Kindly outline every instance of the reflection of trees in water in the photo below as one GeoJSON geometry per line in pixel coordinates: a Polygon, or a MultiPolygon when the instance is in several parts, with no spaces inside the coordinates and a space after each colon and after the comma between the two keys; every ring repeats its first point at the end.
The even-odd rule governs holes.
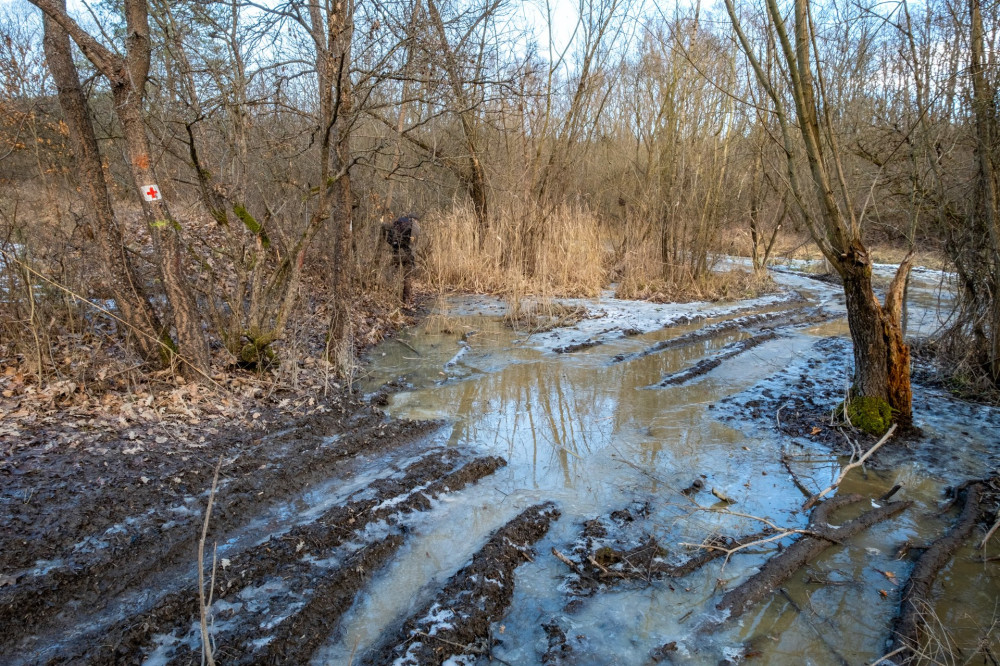
{"type": "MultiPolygon", "coordinates": [[[[720,385],[711,381],[664,389],[645,389],[667,374],[685,367],[746,334],[737,332],[699,343],[667,350],[622,363],[610,363],[606,355],[599,352],[577,356],[543,356],[529,362],[518,363],[514,360],[501,370],[482,374],[434,391],[434,401],[458,417],[449,439],[449,445],[467,444],[489,446],[512,461],[531,466],[533,483],[538,485],[540,464],[544,475],[560,471],[565,485],[573,485],[574,465],[587,460],[610,444],[625,444],[616,453],[633,458],[629,462],[650,470],[669,464],[676,457],[697,456],[700,448],[718,434],[703,424],[704,404],[719,399],[720,385]]],[[[470,339],[475,349],[462,362],[474,367],[478,351],[494,347],[487,340],[492,336],[505,337],[503,332],[485,330],[483,319],[454,317],[430,322],[430,328],[443,335],[477,328],[482,332],[470,339]]]]}
{"type": "Polygon", "coordinates": [[[501,448],[505,443],[509,457],[530,460],[534,468],[541,463],[556,463],[562,471],[566,483],[570,484],[572,458],[582,460],[595,450],[603,446],[619,410],[618,389],[611,390],[590,371],[582,372],[580,368],[568,369],[546,358],[538,362],[512,365],[499,372],[485,375],[458,385],[444,399],[455,397],[459,419],[452,433],[449,444],[478,442],[501,448]],[[602,428],[597,422],[609,424],[602,428]]]}

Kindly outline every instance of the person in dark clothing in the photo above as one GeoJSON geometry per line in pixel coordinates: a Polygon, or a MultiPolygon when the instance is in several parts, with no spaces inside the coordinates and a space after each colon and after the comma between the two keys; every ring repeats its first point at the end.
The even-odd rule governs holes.
{"type": "Polygon", "coordinates": [[[401,269],[403,277],[403,291],[402,298],[404,303],[409,303],[411,295],[412,272],[415,266],[415,247],[419,231],[418,219],[413,215],[403,215],[392,222],[382,224],[382,236],[392,249],[393,262],[401,269]]]}

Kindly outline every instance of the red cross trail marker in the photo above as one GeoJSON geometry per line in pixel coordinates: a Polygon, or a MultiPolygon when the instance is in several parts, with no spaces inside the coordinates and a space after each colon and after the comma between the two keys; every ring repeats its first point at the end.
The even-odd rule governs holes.
{"type": "Polygon", "coordinates": [[[142,195],[146,201],[157,201],[162,199],[162,195],[157,185],[155,184],[142,186],[142,195]]]}

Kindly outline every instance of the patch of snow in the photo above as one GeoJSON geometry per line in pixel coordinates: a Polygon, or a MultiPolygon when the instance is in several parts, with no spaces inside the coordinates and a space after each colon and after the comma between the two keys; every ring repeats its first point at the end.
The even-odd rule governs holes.
{"type": "Polygon", "coordinates": [[[455,613],[450,609],[444,609],[438,603],[434,603],[426,615],[417,622],[427,627],[424,633],[430,636],[434,636],[440,631],[446,629],[453,629],[454,625],[447,621],[455,618],[455,613]]]}
{"type": "Polygon", "coordinates": [[[558,348],[581,343],[601,343],[624,338],[626,331],[642,334],[703,319],[719,317],[794,301],[800,297],[791,290],[752,299],[724,304],[712,304],[704,302],[678,303],[658,303],[617,299],[612,297],[597,300],[567,299],[557,301],[570,307],[584,307],[589,316],[573,325],[531,335],[527,340],[528,344],[539,351],[552,352],[558,348]]]}

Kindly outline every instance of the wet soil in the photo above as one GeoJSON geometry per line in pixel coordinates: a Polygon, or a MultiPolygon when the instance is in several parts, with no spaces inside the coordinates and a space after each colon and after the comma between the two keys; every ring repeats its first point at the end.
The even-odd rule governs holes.
{"type": "Polygon", "coordinates": [[[451,578],[430,603],[406,620],[401,629],[368,654],[361,663],[373,666],[392,663],[402,666],[419,666],[429,664],[441,664],[453,657],[489,655],[496,639],[490,633],[490,624],[501,618],[512,600],[514,591],[514,570],[526,561],[531,562],[535,554],[530,546],[545,535],[551,522],[559,518],[560,513],[551,502],[530,507],[494,533],[468,564],[451,578]]]}
{"type": "MultiPolygon", "coordinates": [[[[917,555],[899,561],[892,554],[905,538],[916,555],[941,532],[940,485],[969,479],[968,468],[1000,466],[1000,412],[963,403],[917,383],[914,406],[925,416],[944,409],[951,420],[928,419],[929,428],[895,437],[828,505],[839,505],[850,492],[875,500],[890,486],[903,484],[902,501],[844,515],[839,529],[803,513],[802,500],[825,486],[844,455],[874,443],[831,417],[844,387],[851,342],[824,332],[841,316],[826,292],[766,303],[736,303],[703,310],[630,312],[567,309],[573,316],[527,338],[486,317],[441,322],[439,331],[386,343],[381,381],[397,377],[366,397],[349,393],[273,433],[221,432],[197,442],[163,433],[155,446],[113,436],[86,450],[37,443],[13,448],[0,471],[4,487],[0,527],[0,663],[194,664],[202,661],[202,610],[218,663],[537,664],[717,663],[763,652],[768,658],[827,664],[831,643],[862,633],[840,660],[863,662],[883,654],[894,613],[880,608],[899,601],[899,592],[876,587],[907,575],[917,555]],[[201,607],[195,561],[215,465],[221,472],[206,540],[207,606],[201,607]],[[852,586],[816,640],[811,604],[836,595],[839,581],[852,586]],[[856,521],[885,517],[911,502],[913,508],[850,536],[846,530],[856,521]],[[748,611],[739,627],[717,609],[748,611]],[[801,551],[818,563],[803,575],[801,551]],[[769,567],[782,569],[780,577],[759,578],[769,567]],[[923,469],[896,470],[919,460],[923,469]],[[966,438],[973,457],[957,447],[966,438]]],[[[988,570],[949,577],[988,590],[996,588],[988,570]]],[[[993,502],[977,525],[996,515],[993,502]]]]}
{"type": "Polygon", "coordinates": [[[130,440],[108,442],[106,455],[90,455],[42,446],[19,450],[3,468],[5,509],[0,516],[0,660],[9,663],[137,663],[157,653],[178,663],[201,662],[190,629],[199,619],[195,557],[214,467],[220,459],[220,481],[207,535],[208,548],[220,544],[213,595],[223,610],[216,614],[216,640],[229,661],[288,663],[308,656],[371,574],[405,541],[405,515],[429,509],[436,498],[487,477],[506,463],[500,457],[474,457],[456,450],[426,449],[427,436],[440,428],[440,423],[392,420],[356,396],[344,395],[321,411],[280,431],[261,436],[244,432],[222,433],[194,448],[177,441],[129,454],[130,440]],[[342,476],[347,486],[369,460],[381,475],[323,512],[322,497],[308,499],[314,488],[342,476]],[[262,604],[258,591],[280,580],[276,598],[262,604]],[[395,452],[405,460],[400,466],[390,463],[395,452]],[[312,501],[314,516],[302,517],[312,501]],[[287,618],[277,612],[284,604],[287,618]]]}

